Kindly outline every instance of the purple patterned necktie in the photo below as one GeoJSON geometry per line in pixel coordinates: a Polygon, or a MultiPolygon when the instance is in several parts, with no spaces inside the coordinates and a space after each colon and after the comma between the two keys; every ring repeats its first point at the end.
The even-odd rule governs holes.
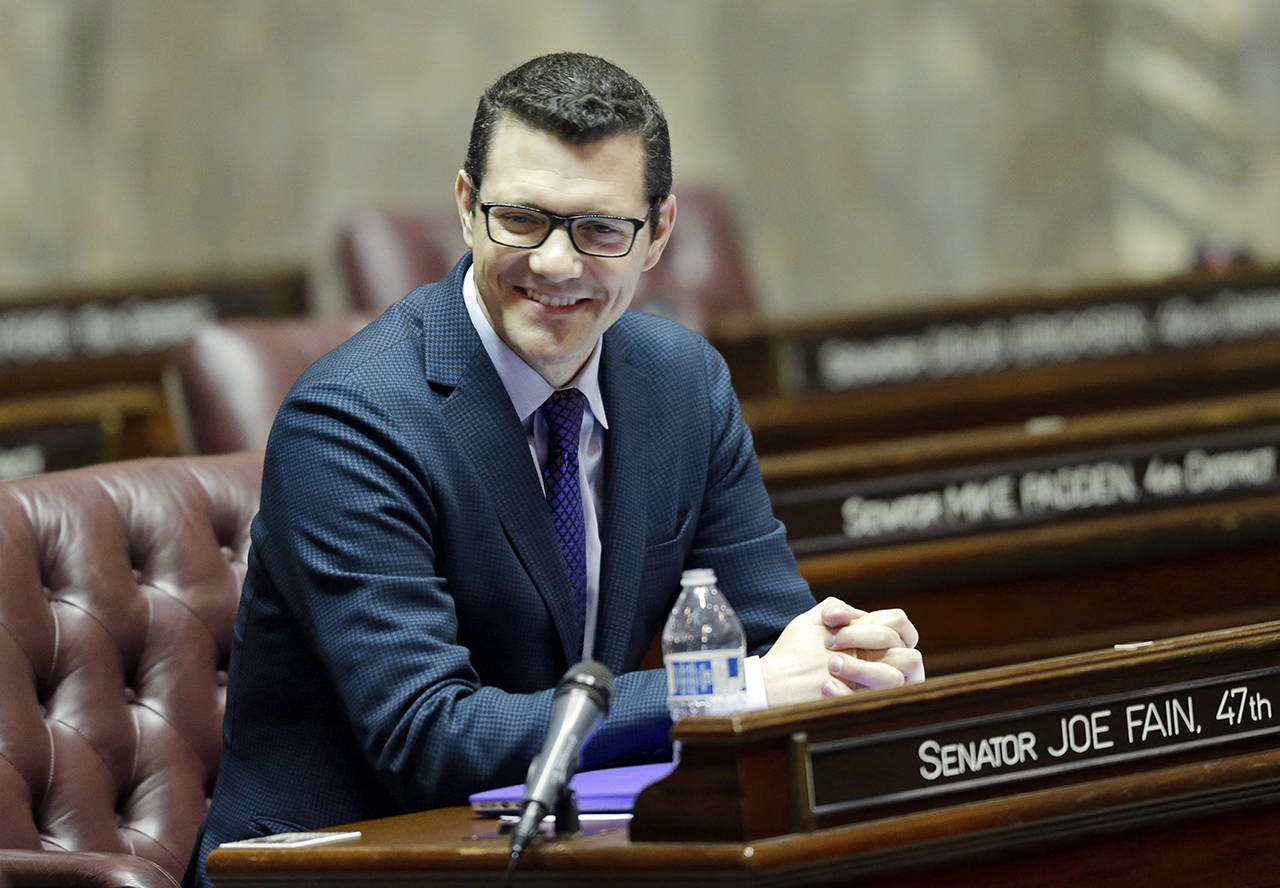
{"type": "Polygon", "coordinates": [[[585,397],[582,392],[575,388],[555,391],[540,408],[548,429],[548,454],[542,473],[546,496],[559,537],[561,550],[566,562],[576,613],[580,641],[585,624],[586,594],[585,529],[579,478],[578,447],[585,397]]]}

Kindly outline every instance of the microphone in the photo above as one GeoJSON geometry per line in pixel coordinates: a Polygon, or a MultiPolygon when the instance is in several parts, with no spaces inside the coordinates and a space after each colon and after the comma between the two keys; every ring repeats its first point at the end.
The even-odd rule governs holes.
{"type": "Polygon", "coordinates": [[[543,747],[529,767],[521,818],[513,833],[511,848],[512,865],[532,839],[546,813],[553,808],[568,784],[579,763],[582,748],[608,711],[615,688],[614,678],[607,666],[591,660],[583,660],[569,669],[556,686],[551,723],[543,747]]]}

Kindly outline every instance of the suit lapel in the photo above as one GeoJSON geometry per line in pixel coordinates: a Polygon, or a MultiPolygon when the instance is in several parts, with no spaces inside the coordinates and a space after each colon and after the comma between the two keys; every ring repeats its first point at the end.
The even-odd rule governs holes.
{"type": "Polygon", "coordinates": [[[441,409],[455,438],[472,463],[494,507],[506,537],[551,614],[569,664],[579,658],[577,621],[571,600],[567,571],[536,470],[530,457],[527,439],[509,396],[471,324],[461,296],[461,283],[465,266],[461,264],[449,280],[457,285],[429,310],[428,327],[439,331],[439,335],[425,337],[427,375],[433,386],[453,386],[441,409]]]}
{"type": "Polygon", "coordinates": [[[627,645],[638,601],[647,527],[647,485],[652,482],[649,469],[650,406],[647,379],[630,363],[626,347],[612,331],[605,335],[600,369],[602,394],[610,423],[605,446],[605,500],[602,524],[602,559],[595,657],[617,672],[626,668],[627,645]]]}

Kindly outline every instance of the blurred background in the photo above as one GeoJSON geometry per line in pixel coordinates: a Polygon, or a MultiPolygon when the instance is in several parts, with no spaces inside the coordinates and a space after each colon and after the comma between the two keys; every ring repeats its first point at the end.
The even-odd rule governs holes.
{"type": "MultiPolygon", "coordinates": [[[[0,728],[0,748],[49,748],[35,783],[0,774],[0,846],[15,837],[19,870],[51,883],[64,871],[34,849],[137,852],[179,876],[214,776],[232,621],[272,418],[299,373],[416,285],[442,277],[465,250],[451,196],[479,94],[499,75],[539,53],[574,49],[608,57],[644,81],[668,113],[679,219],[662,261],[641,279],[636,302],[702,331],[727,361],[771,501],[816,600],[836,596],[869,610],[905,606],[920,631],[931,677],[1280,618],[1280,0],[0,0],[0,555],[0,728]]],[[[1201,753],[1179,737],[1113,756],[1107,770],[1035,781],[1045,805],[999,804],[1026,827],[934,842],[916,859],[956,869],[936,848],[987,848],[985,835],[1014,836],[1027,852],[991,881],[1002,885],[1080,851],[1063,875],[1102,871],[1112,845],[1085,846],[1087,832],[1125,826],[1128,884],[1243,884],[1274,884],[1277,774],[1274,728],[1221,715],[1201,753]],[[1228,826],[1201,832],[1179,819],[1205,813],[1228,826]],[[1085,806],[1045,826],[1052,801],[1085,806]]],[[[1213,642],[1176,664],[1169,647],[1114,684],[1171,703],[1175,689],[1264,680],[1275,627],[1213,642]]],[[[879,849],[870,861],[879,874],[911,853],[879,849]]],[[[1025,709],[1039,692],[1020,682],[1011,696],[1025,709]]],[[[62,884],[104,884],[76,870],[62,884]]],[[[117,852],[102,871],[129,872],[117,852]]],[[[964,700],[939,713],[979,712],[964,700]]]]}
{"type": "Polygon", "coordinates": [[[705,333],[726,357],[761,453],[936,430],[947,417],[970,426],[1280,385],[1280,0],[528,0],[0,0],[0,479],[124,457],[261,448],[282,395],[301,370],[416,285],[442,277],[464,251],[451,194],[479,94],[500,74],[540,53],[569,49],[602,54],[637,75],[664,105],[672,131],[680,221],[663,261],[642,279],[635,303],[705,333]],[[1007,370],[1059,364],[1067,375],[1047,389],[1007,370]],[[1191,270],[1231,274],[1188,292],[1179,281],[1191,270]],[[854,395],[817,407],[810,395],[854,395]]]}
{"type": "Polygon", "coordinates": [[[3,0],[0,20],[0,300],[54,287],[299,264],[309,273],[311,305],[324,314],[343,310],[347,297],[336,265],[335,235],[344,218],[363,205],[446,208],[478,94],[501,72],[545,50],[582,49],[614,60],[644,81],[667,111],[674,141],[676,184],[714,184],[734,202],[761,313],[773,318],[805,318],[1014,289],[1047,289],[1164,276],[1187,267],[1198,246],[1210,242],[1272,261],[1280,252],[1280,2],[1270,0],[646,0],[3,0]]]}

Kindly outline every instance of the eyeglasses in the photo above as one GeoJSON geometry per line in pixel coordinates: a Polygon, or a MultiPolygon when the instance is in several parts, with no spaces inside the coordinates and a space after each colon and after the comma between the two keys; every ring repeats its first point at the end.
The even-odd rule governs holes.
{"type": "Polygon", "coordinates": [[[641,219],[598,214],[563,216],[527,206],[493,203],[481,203],[480,207],[485,215],[488,236],[495,244],[522,249],[532,249],[541,246],[556,227],[565,227],[575,249],[585,255],[610,258],[618,258],[629,255],[639,231],[647,223],[641,219]]]}

